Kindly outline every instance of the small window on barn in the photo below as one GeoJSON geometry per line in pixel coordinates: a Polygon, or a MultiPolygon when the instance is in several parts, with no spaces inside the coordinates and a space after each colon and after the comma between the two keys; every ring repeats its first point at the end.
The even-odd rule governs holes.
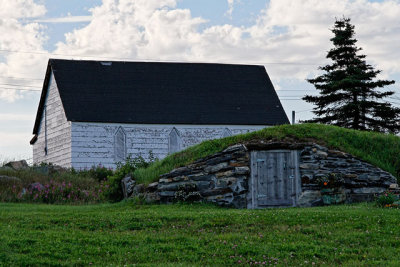
{"type": "Polygon", "coordinates": [[[181,150],[181,138],[179,133],[176,128],[173,128],[171,132],[170,131],[169,140],[169,154],[177,152],[181,150]]]}
{"type": "Polygon", "coordinates": [[[120,162],[125,160],[126,158],[126,136],[125,132],[122,127],[119,127],[114,137],[114,158],[116,162],[120,162]]]}
{"type": "Polygon", "coordinates": [[[225,128],[222,136],[223,138],[227,137],[232,136],[232,132],[227,128],[225,128]]]}

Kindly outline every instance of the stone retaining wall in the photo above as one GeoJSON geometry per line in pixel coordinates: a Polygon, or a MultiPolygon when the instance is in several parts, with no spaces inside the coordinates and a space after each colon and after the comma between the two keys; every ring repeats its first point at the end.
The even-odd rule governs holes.
{"type": "Polygon", "coordinates": [[[248,178],[250,174],[249,161],[249,154],[245,146],[241,145],[237,145],[229,148],[221,152],[199,160],[185,167],[179,168],[161,176],[159,181],[158,188],[161,202],[171,202],[177,200],[185,200],[185,197],[190,198],[195,198],[209,202],[213,202],[223,206],[233,206],[238,208],[242,208],[246,206],[246,197],[248,189],[248,178]]]}
{"type": "Polygon", "coordinates": [[[299,205],[308,206],[321,205],[327,202],[338,203],[349,203],[373,200],[376,194],[382,193],[392,184],[397,183],[396,178],[389,173],[382,170],[364,161],[358,159],[349,154],[335,150],[330,150],[325,147],[314,144],[303,148],[300,153],[300,169],[302,184],[302,193],[299,199],[299,205]],[[327,181],[327,186],[324,186],[323,181],[327,181]],[[329,184],[335,183],[334,188],[329,184]]]}
{"type": "Polygon", "coordinates": [[[376,194],[382,193],[392,184],[397,183],[396,177],[368,163],[358,159],[346,153],[334,150],[330,150],[320,145],[309,143],[283,143],[271,142],[242,145],[235,145],[223,151],[199,160],[187,166],[176,169],[160,177],[158,184],[152,184],[150,191],[163,203],[168,203],[176,201],[201,201],[212,202],[222,206],[232,206],[238,208],[247,208],[247,202],[248,184],[250,180],[250,151],[257,150],[289,149],[300,151],[299,164],[302,186],[302,192],[298,201],[298,206],[311,206],[341,203],[348,203],[372,200],[376,194]]]}

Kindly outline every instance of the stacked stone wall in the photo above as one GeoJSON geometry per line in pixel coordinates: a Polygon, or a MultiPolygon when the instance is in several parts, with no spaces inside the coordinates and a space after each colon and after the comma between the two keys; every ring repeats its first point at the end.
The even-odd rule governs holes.
{"type": "Polygon", "coordinates": [[[310,206],[326,204],[330,202],[337,203],[349,203],[374,200],[375,196],[384,192],[392,184],[397,184],[396,178],[389,173],[378,168],[347,153],[335,150],[329,150],[328,148],[315,144],[305,146],[300,153],[300,169],[302,184],[302,193],[299,199],[299,205],[304,206],[310,206]]]}
{"type": "Polygon", "coordinates": [[[222,206],[232,206],[243,209],[246,205],[246,197],[248,190],[248,179],[250,175],[249,154],[244,145],[238,145],[229,148],[221,152],[199,160],[187,166],[176,169],[169,173],[162,175],[159,180],[158,187],[161,202],[167,203],[182,199],[182,197],[193,197],[197,196],[198,200],[202,200],[215,203],[222,206]]]}
{"type": "Polygon", "coordinates": [[[267,150],[282,149],[297,150],[299,154],[299,167],[302,189],[298,202],[298,206],[312,206],[343,203],[349,203],[373,200],[376,195],[384,192],[392,184],[397,184],[396,178],[389,173],[378,168],[349,154],[311,143],[272,143],[263,143],[232,146],[221,152],[198,160],[186,166],[175,169],[169,173],[160,176],[159,182],[150,185],[151,190],[142,189],[152,193],[151,199],[156,199],[164,203],[169,203],[177,201],[199,201],[212,202],[222,206],[232,206],[238,208],[246,208],[249,183],[251,178],[250,167],[250,151],[257,150],[267,150]]]}

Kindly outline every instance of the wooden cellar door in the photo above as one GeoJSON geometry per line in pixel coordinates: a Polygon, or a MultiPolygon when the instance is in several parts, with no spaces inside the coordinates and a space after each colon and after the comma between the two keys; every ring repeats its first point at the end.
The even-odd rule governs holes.
{"type": "Polygon", "coordinates": [[[252,165],[251,184],[252,204],[252,208],[274,206],[295,206],[300,190],[300,188],[297,151],[283,150],[274,150],[272,151],[253,151],[251,155],[252,165]]]}

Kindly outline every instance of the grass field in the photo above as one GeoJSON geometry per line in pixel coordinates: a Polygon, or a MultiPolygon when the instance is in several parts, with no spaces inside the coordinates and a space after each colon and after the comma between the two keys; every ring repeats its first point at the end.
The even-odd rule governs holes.
{"type": "Polygon", "coordinates": [[[328,265],[343,265],[358,266],[363,265],[398,266],[400,259],[400,228],[399,222],[400,210],[375,208],[372,204],[362,204],[351,206],[340,206],[259,210],[240,210],[226,209],[205,205],[137,205],[127,202],[115,204],[73,206],[26,204],[10,204],[0,203],[0,266],[27,265],[76,265],[80,266],[97,265],[128,265],[132,264],[161,266],[176,265],[228,265],[258,263],[295,266],[328,265]]]}
{"type": "Polygon", "coordinates": [[[266,141],[271,140],[277,141],[287,139],[295,140],[301,142],[311,141],[328,147],[346,152],[377,166],[391,173],[399,179],[400,175],[400,137],[394,135],[371,132],[352,130],[333,126],[317,124],[299,124],[295,125],[284,125],[267,128],[246,134],[233,136],[221,139],[210,140],[171,155],[162,160],[157,162],[146,168],[139,168],[134,173],[134,177],[138,183],[150,183],[158,180],[159,175],[166,173],[177,167],[183,166],[205,156],[211,155],[224,149],[233,144],[242,143],[258,140],[266,141]]]}

